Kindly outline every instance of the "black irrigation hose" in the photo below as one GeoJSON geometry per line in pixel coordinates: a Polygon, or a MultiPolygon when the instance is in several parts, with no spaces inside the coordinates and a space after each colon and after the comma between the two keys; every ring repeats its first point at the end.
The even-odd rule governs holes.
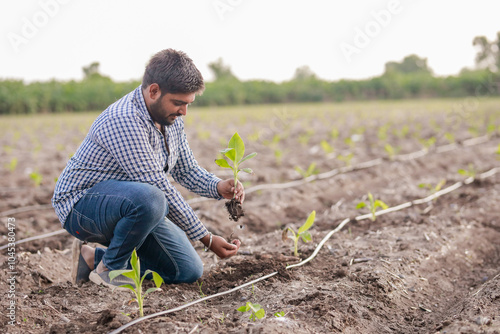
{"type": "MultiPolygon", "coordinates": [[[[283,189],[298,186],[316,180],[325,179],[340,174],[364,169],[379,165],[384,161],[381,157],[370,161],[360,163],[356,165],[339,168],[323,173],[315,175],[299,180],[282,183],[272,184],[263,184],[248,188],[245,192],[247,194],[260,190],[275,189],[283,189]]],[[[490,136],[486,135],[480,137],[476,137],[465,140],[460,144],[455,143],[441,146],[435,148],[436,153],[442,153],[463,147],[468,147],[484,143],[490,140],[490,136]]],[[[433,151],[431,151],[425,149],[403,155],[396,155],[393,160],[406,161],[416,159],[424,156],[433,151]]],[[[0,213],[0,217],[5,217],[12,213],[17,213],[40,209],[47,209],[53,207],[50,205],[40,205],[38,206],[33,206],[17,209],[10,210],[0,213]]],[[[13,244],[18,244],[35,240],[42,239],[56,235],[63,234],[65,230],[57,231],[17,241],[13,244]]],[[[192,199],[187,201],[188,204],[192,204],[212,200],[211,198],[205,198],[201,197],[192,199]]],[[[6,249],[9,244],[0,246],[0,250],[6,249]]]]}
{"type": "MultiPolygon", "coordinates": [[[[201,298],[176,308],[159,312],[136,319],[128,323],[109,333],[110,334],[115,334],[119,333],[125,329],[145,320],[155,317],[179,311],[196,304],[210,299],[228,294],[258,282],[274,276],[279,272],[274,272],[226,291],[201,298]]],[[[376,212],[376,216],[378,216],[410,207],[414,205],[418,205],[430,202],[434,199],[451,192],[465,185],[471,184],[474,180],[473,176],[466,179],[466,180],[458,182],[427,197],[400,204],[400,205],[376,212]]],[[[339,231],[352,220],[358,221],[371,218],[372,214],[367,214],[365,215],[358,216],[353,219],[349,218],[344,219],[336,228],[328,233],[320,242],[312,254],[306,259],[296,264],[289,265],[285,268],[288,269],[304,265],[313,259],[318,253],[322,247],[331,236],[339,231]]],[[[500,167],[496,167],[480,175],[476,178],[483,179],[493,176],[500,171],[500,167]]]]}

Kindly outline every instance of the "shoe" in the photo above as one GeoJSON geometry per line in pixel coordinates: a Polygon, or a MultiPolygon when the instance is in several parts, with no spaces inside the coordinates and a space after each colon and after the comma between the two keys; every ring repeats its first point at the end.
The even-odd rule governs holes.
{"type": "Polygon", "coordinates": [[[109,275],[110,271],[104,271],[99,274],[94,270],[90,274],[89,279],[93,282],[98,285],[102,284],[112,289],[115,289],[121,291],[125,291],[130,289],[119,286],[129,284],[135,289],[135,284],[132,279],[122,275],[117,276],[112,280],[110,280],[109,275]]]}
{"type": "Polygon", "coordinates": [[[72,274],[71,272],[72,281],[76,284],[78,284],[89,281],[89,276],[92,270],[87,264],[85,260],[81,254],[81,249],[84,242],[80,240],[75,238],[72,245],[72,274]]]}

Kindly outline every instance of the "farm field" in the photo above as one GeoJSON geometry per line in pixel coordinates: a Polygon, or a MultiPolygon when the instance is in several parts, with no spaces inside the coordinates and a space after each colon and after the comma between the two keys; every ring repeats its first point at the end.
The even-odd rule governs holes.
{"type": "MultiPolygon", "coordinates": [[[[500,128],[500,99],[486,98],[358,102],[203,108],[191,108],[185,120],[188,139],[200,165],[222,178],[230,178],[232,174],[213,163],[232,135],[237,131],[245,141],[247,152],[259,152],[256,157],[245,162],[245,166],[253,169],[254,175],[240,174],[246,188],[245,215],[236,223],[229,219],[223,201],[203,200],[178,187],[211,232],[226,237],[238,237],[242,242],[239,255],[226,260],[218,260],[214,254],[203,252],[202,243],[194,244],[205,265],[205,273],[198,283],[162,286],[162,290],[148,295],[145,301],[145,315],[176,308],[203,297],[226,291],[269,274],[278,274],[222,296],[203,301],[182,310],[151,318],[124,329],[126,333],[500,333],[500,128]],[[375,220],[354,218],[369,213],[369,208],[356,208],[359,202],[368,202],[368,192],[391,207],[428,196],[459,183],[460,187],[435,199],[378,216],[375,220]],[[282,231],[289,226],[297,231],[314,209],[316,219],[310,230],[312,241],[299,243],[300,257],[293,256],[293,241],[282,241],[282,231]],[[253,321],[237,309],[248,302],[259,304],[265,309],[266,317],[253,321]],[[312,255],[322,239],[347,218],[351,220],[326,240],[314,258],[306,264],[289,269],[285,267],[312,255]]],[[[77,287],[70,282],[72,236],[64,234],[17,244],[15,267],[16,326],[9,326],[9,298],[0,299],[1,333],[108,333],[139,317],[138,308],[130,292],[114,292],[89,282],[77,287]]],[[[19,240],[60,230],[60,224],[50,204],[56,180],[99,112],[0,117],[0,217],[0,246],[7,245],[9,232],[15,232],[15,239],[19,240]],[[16,226],[9,231],[9,222],[16,226]]],[[[2,249],[0,257],[0,288],[7,292],[12,285],[7,249],[2,249]]]]}

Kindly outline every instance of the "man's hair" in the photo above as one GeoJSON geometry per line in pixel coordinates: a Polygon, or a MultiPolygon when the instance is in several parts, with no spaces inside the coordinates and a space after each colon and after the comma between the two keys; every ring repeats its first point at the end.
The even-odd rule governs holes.
{"type": "Polygon", "coordinates": [[[142,88],[144,89],[148,86],[154,83],[159,85],[162,95],[166,93],[176,94],[194,93],[201,94],[205,88],[202,75],[193,62],[184,52],[171,49],[165,49],[155,54],[150,60],[146,67],[142,82],[142,88]]]}

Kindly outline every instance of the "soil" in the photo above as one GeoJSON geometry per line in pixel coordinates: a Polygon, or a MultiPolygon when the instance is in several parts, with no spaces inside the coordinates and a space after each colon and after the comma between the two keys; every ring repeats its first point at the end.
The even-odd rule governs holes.
{"type": "MultiPolygon", "coordinates": [[[[284,268],[311,255],[321,240],[343,220],[367,213],[367,209],[355,210],[356,205],[370,193],[390,206],[429,196],[429,189],[417,186],[423,183],[435,185],[445,178],[444,188],[464,179],[457,171],[461,168],[484,172],[500,165],[497,156],[500,138],[492,131],[488,140],[473,146],[461,146],[439,153],[433,149],[419,158],[402,161],[387,158],[384,142],[398,148],[401,155],[422,149],[420,138],[436,138],[437,147],[449,144],[443,133],[453,133],[455,144],[487,133],[489,119],[499,128],[498,100],[491,104],[482,101],[473,116],[451,123],[445,112],[454,101],[444,102],[437,107],[433,102],[419,101],[410,107],[405,104],[371,104],[369,112],[356,112],[357,105],[349,105],[349,113],[324,105],[293,107],[275,113],[276,106],[268,107],[269,116],[264,119],[245,112],[246,121],[237,111],[233,117],[216,117],[211,121],[201,112],[195,112],[186,120],[188,139],[200,165],[224,178],[230,178],[213,163],[221,137],[229,138],[236,128],[251,150],[259,152],[259,157],[247,163],[257,173],[242,180],[247,190],[259,185],[287,182],[303,178],[295,170],[296,165],[305,170],[312,161],[321,172],[343,167],[346,163],[334,157],[352,152],[354,165],[381,157],[381,164],[282,189],[264,189],[247,193],[245,201],[246,214],[236,223],[228,219],[223,201],[193,202],[192,206],[211,232],[228,238],[231,234],[243,241],[238,255],[223,261],[204,251],[201,242],[194,245],[205,265],[204,276],[195,284],[163,285],[162,290],[148,295],[145,301],[145,315],[172,309],[205,296],[226,291],[265,275],[275,273],[272,277],[228,294],[204,301],[179,311],[149,319],[126,329],[125,333],[473,333],[500,333],[500,174],[466,185],[427,204],[417,205],[370,220],[352,221],[327,240],[314,259],[302,266],[289,269],[284,268]],[[281,239],[283,228],[301,226],[312,210],[317,210],[316,220],[310,231],[313,241],[299,244],[300,259],[293,256],[293,242],[284,243],[281,239]],[[261,305],[266,311],[265,318],[254,321],[236,309],[250,301],[261,305]],[[323,153],[320,143],[325,137],[335,148],[335,153],[323,153]],[[389,123],[388,139],[381,139],[380,127],[389,123]],[[211,129],[210,135],[197,130],[197,123],[202,121],[204,130],[211,129]],[[279,143],[269,144],[276,133],[282,135],[279,143]],[[338,127],[338,139],[331,135],[333,125],[338,127]],[[246,140],[262,129],[260,139],[246,140]],[[274,317],[276,312],[284,312],[284,317],[274,317]],[[283,152],[279,160],[276,150],[283,152]]],[[[2,250],[0,258],[0,291],[14,289],[15,299],[4,296],[0,301],[0,333],[107,333],[138,317],[138,309],[130,292],[115,292],[89,282],[77,286],[70,281],[72,236],[65,234],[15,245],[15,271],[11,269],[7,249],[2,250]],[[15,300],[15,325],[9,325],[9,302],[15,300]]],[[[60,230],[60,224],[49,206],[56,178],[82,139],[96,114],[69,117],[43,116],[36,122],[20,118],[9,118],[1,121],[5,126],[0,137],[1,161],[9,163],[16,156],[19,163],[13,172],[2,162],[0,186],[1,246],[8,243],[9,222],[15,224],[15,240],[60,230]],[[42,185],[35,187],[29,176],[35,170],[43,176],[42,185]],[[21,207],[29,210],[12,212],[21,207]]],[[[179,187],[188,200],[195,196],[179,187]]]]}
{"type": "Polygon", "coordinates": [[[245,214],[240,201],[233,198],[233,199],[230,200],[225,202],[225,204],[227,211],[228,211],[230,220],[237,222],[240,218],[244,216],[245,214]]]}

